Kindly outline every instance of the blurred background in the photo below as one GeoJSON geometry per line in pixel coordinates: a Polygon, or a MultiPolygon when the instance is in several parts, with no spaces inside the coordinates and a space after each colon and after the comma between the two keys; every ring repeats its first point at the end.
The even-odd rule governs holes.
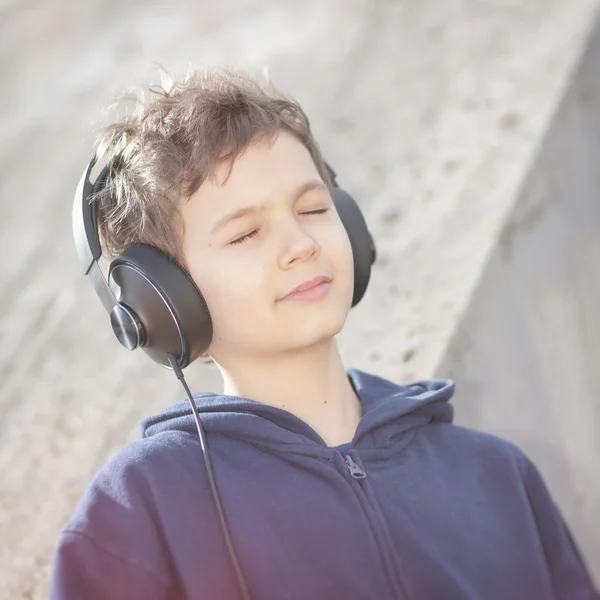
{"type": "MultiPolygon", "coordinates": [[[[600,366],[600,201],[600,45],[596,0],[302,0],[223,0],[219,2],[0,0],[0,550],[0,599],[40,599],[46,596],[49,562],[57,536],[98,467],[123,444],[137,436],[137,420],[183,397],[178,381],[141,353],[129,353],[116,342],[100,303],[80,271],[72,242],[71,209],[76,184],[92,152],[96,132],[109,118],[103,109],[124,89],[157,81],[156,62],[180,77],[189,68],[228,64],[268,72],[276,85],[302,102],[327,159],[338,173],[339,182],[359,200],[378,245],[379,256],[366,297],[352,313],[340,340],[346,363],[400,382],[433,376],[454,377],[456,422],[509,438],[526,451],[542,471],[596,579],[600,583],[600,405],[595,378],[600,366]]],[[[220,389],[218,372],[196,363],[185,371],[192,390],[220,389]]]]}

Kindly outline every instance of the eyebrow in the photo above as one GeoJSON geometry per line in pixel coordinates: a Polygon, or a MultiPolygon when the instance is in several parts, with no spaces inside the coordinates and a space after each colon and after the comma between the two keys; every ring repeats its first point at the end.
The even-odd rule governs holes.
{"type": "MultiPolygon", "coordinates": [[[[238,209],[230,213],[219,219],[212,229],[211,234],[212,234],[221,229],[226,225],[233,221],[258,212],[263,212],[267,208],[263,205],[254,205],[238,209]]],[[[310,191],[321,189],[324,190],[329,191],[324,182],[320,180],[310,180],[299,186],[293,193],[291,197],[293,203],[305,194],[310,191]]]]}

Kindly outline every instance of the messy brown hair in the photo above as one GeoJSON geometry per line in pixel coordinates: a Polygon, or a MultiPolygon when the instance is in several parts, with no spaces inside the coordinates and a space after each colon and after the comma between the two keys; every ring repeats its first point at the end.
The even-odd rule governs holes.
{"type": "Polygon", "coordinates": [[[313,137],[308,118],[298,103],[276,91],[270,83],[233,70],[191,71],[181,82],[174,82],[163,70],[161,85],[151,86],[148,100],[138,91],[133,110],[104,130],[98,145],[97,158],[111,165],[105,186],[94,197],[98,203],[100,233],[106,254],[116,256],[132,243],[146,243],[157,247],[185,268],[181,247],[183,224],[177,208],[179,202],[185,201],[225,162],[231,168],[236,158],[260,135],[272,141],[280,130],[286,130],[294,135],[309,151],[324,182],[331,187],[331,181],[319,149],[313,137]]]}

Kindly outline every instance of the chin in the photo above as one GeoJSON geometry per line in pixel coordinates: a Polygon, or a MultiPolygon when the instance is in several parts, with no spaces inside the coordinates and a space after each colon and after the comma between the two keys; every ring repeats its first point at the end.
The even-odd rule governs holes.
{"type": "Polygon", "coordinates": [[[290,341],[293,348],[306,347],[311,346],[328,339],[334,338],[342,330],[345,323],[348,312],[339,310],[337,311],[328,311],[320,315],[306,315],[306,320],[302,323],[296,322],[288,329],[289,335],[286,336],[286,345],[290,346],[290,341]]]}

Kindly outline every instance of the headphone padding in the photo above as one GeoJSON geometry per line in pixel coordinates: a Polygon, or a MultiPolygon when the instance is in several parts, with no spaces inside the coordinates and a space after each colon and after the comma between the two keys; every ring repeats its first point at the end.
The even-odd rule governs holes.
{"type": "Polygon", "coordinates": [[[155,361],[167,367],[169,366],[167,355],[169,353],[177,357],[180,368],[185,368],[207,350],[212,339],[212,321],[205,301],[198,287],[183,269],[158,248],[147,244],[133,244],[111,262],[110,275],[120,287],[121,291],[119,301],[135,313],[144,328],[146,340],[143,350],[155,361]]]}
{"type": "Polygon", "coordinates": [[[349,194],[339,187],[334,187],[333,192],[334,202],[341,220],[348,234],[352,248],[354,263],[354,290],[352,302],[352,307],[356,306],[363,297],[369,283],[372,265],[376,257],[374,243],[363,215],[357,203],[349,194]]]}

